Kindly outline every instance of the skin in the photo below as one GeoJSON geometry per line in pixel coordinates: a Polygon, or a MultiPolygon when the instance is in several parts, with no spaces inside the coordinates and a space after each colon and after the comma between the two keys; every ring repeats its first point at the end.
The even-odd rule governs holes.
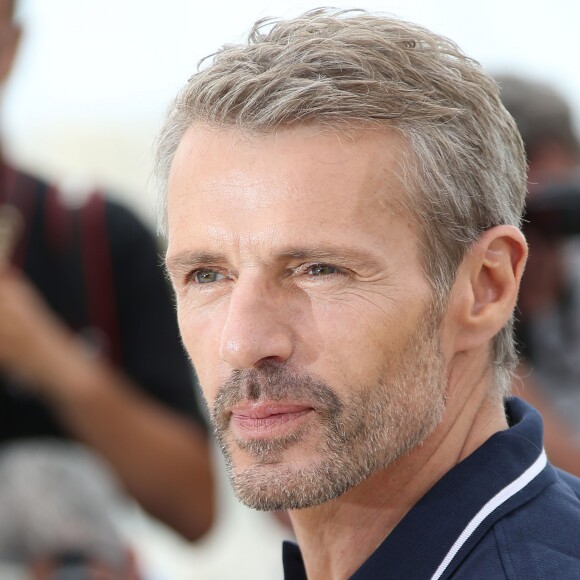
{"type": "MultiPolygon", "coordinates": [[[[390,130],[352,131],[348,136],[320,131],[315,127],[287,128],[268,135],[249,136],[234,129],[214,129],[196,124],[187,131],[176,152],[169,178],[167,212],[169,241],[166,262],[177,296],[179,323],[184,343],[196,368],[209,408],[214,408],[226,382],[238,373],[258,374],[273,365],[322,378],[339,399],[347,402],[365,385],[374,385],[395,353],[411,367],[406,348],[421,327],[432,293],[421,267],[415,227],[412,218],[392,210],[395,198],[406,193],[395,168],[406,144],[390,130]]],[[[527,252],[521,231],[502,225],[483,234],[459,268],[446,311],[437,330],[438,354],[443,370],[445,405],[441,420],[425,441],[332,500],[289,512],[310,579],[344,579],[353,573],[425,492],[451,467],[463,459],[494,433],[507,427],[502,404],[490,396],[489,342],[507,320],[513,308],[527,252]]],[[[246,391],[220,420],[225,422],[226,443],[234,475],[260,470],[275,479],[308,468],[314,475],[323,458],[319,451],[326,435],[316,406],[288,396],[255,403],[247,384],[246,391]],[[247,448],[294,434],[297,442],[280,449],[269,466],[247,448]]],[[[419,382],[407,384],[411,401],[429,386],[419,382]]]]}
{"type": "MultiPolygon", "coordinates": [[[[200,538],[211,526],[214,514],[213,477],[206,436],[200,428],[142,394],[129,378],[102,358],[89,357],[80,342],[48,307],[43,298],[25,275],[10,266],[7,255],[0,257],[0,369],[4,372],[21,378],[20,387],[33,390],[48,403],[69,431],[96,451],[111,465],[129,493],[150,513],[191,541],[200,538]]],[[[20,33],[11,18],[6,0],[0,2],[0,83],[7,79],[15,53],[20,33]]]]}

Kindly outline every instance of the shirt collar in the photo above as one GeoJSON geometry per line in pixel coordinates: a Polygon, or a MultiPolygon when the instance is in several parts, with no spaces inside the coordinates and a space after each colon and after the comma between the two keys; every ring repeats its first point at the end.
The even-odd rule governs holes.
{"type": "MultiPolygon", "coordinates": [[[[353,580],[367,580],[373,578],[384,580],[405,578],[422,579],[435,579],[448,577],[477,542],[496,521],[537,494],[553,480],[553,472],[546,468],[541,418],[533,408],[515,397],[505,404],[510,428],[495,434],[473,453],[443,476],[408,513],[377,549],[352,577],[353,580]]],[[[285,580],[305,580],[306,576],[299,547],[291,542],[285,542],[283,549],[285,580]]]]}

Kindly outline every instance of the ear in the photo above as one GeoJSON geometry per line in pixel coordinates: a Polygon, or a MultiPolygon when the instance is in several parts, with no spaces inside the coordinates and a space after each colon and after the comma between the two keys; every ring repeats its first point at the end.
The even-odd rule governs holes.
{"type": "Polygon", "coordinates": [[[456,352],[466,351],[480,346],[490,341],[507,322],[516,305],[520,282],[528,254],[526,241],[521,231],[514,226],[502,225],[486,231],[472,246],[460,266],[452,289],[449,313],[454,319],[454,339],[456,352]]]}

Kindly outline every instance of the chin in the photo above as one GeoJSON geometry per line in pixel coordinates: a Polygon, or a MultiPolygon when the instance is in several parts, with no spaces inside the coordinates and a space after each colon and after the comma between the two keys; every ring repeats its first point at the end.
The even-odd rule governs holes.
{"type": "Polygon", "coordinates": [[[327,502],[339,497],[372,475],[379,466],[371,462],[355,465],[345,465],[344,461],[330,456],[325,458],[315,457],[295,461],[289,460],[285,462],[268,463],[260,462],[247,467],[238,466],[229,470],[234,492],[237,498],[248,507],[261,511],[296,510],[310,508],[327,502]]]}

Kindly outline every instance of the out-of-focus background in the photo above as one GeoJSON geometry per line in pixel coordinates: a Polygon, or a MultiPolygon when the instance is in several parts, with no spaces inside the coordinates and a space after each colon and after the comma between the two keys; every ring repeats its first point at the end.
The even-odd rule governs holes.
{"type": "MultiPolygon", "coordinates": [[[[320,3],[283,0],[246,0],[242,2],[197,2],[190,0],[139,1],[135,0],[20,0],[18,15],[25,28],[16,68],[5,91],[2,123],[5,154],[16,165],[80,193],[98,185],[123,201],[154,226],[154,193],[150,177],[154,139],[169,101],[195,69],[198,61],[226,42],[240,41],[255,19],[266,16],[291,16],[320,3]]],[[[578,70],[580,5],[569,0],[553,0],[549,4],[535,0],[491,0],[475,3],[453,0],[360,1],[356,2],[333,1],[334,6],[359,7],[386,12],[420,23],[450,37],[493,73],[514,73],[548,82],[562,93],[572,105],[577,127],[580,120],[580,74],[578,70]]],[[[281,578],[280,542],[291,534],[269,515],[251,512],[237,503],[231,495],[218,451],[214,453],[219,472],[218,521],[212,533],[193,547],[174,534],[137,511],[128,513],[124,526],[150,579],[171,580],[235,578],[253,580],[281,578]]]]}

